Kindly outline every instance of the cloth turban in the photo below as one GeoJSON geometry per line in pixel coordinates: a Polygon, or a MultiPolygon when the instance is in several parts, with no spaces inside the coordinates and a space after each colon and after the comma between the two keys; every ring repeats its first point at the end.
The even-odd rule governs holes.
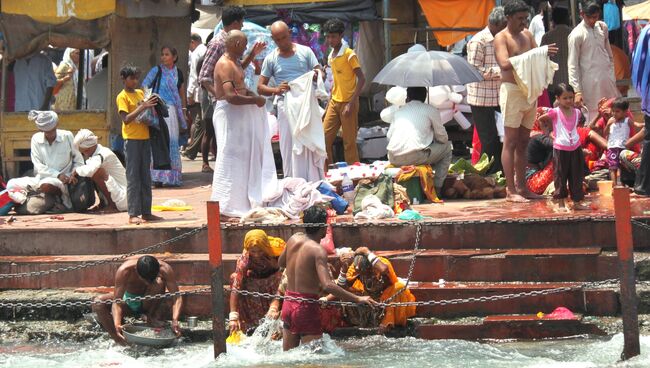
{"type": "Polygon", "coordinates": [[[244,244],[244,251],[248,251],[253,248],[258,248],[271,257],[279,257],[284,250],[286,245],[283,239],[269,236],[262,230],[251,230],[245,235],[244,244]]]}
{"type": "Polygon", "coordinates": [[[55,129],[58,123],[58,115],[53,111],[41,111],[33,110],[28,113],[28,119],[34,122],[39,130],[45,132],[55,129]]]}
{"type": "Polygon", "coordinates": [[[83,148],[88,148],[97,145],[98,141],[98,137],[91,131],[87,129],[81,129],[74,138],[74,145],[76,149],[83,148]]]}

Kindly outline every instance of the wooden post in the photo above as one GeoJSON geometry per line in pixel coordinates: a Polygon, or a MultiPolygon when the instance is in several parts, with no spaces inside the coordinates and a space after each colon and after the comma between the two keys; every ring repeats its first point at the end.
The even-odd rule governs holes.
{"type": "Polygon", "coordinates": [[[639,328],[638,324],[637,299],[635,281],[631,216],[629,189],[621,186],[614,187],[614,201],[616,238],[620,270],[620,297],[622,310],[624,341],[624,349],[621,357],[624,361],[640,354],[639,328]]]}
{"type": "Polygon", "coordinates": [[[219,202],[207,201],[208,234],[209,261],[211,268],[211,285],[212,307],[213,336],[214,354],[215,359],[221,354],[226,352],[226,340],[224,314],[224,297],[222,255],[222,251],[219,202]]]}
{"type": "Polygon", "coordinates": [[[383,21],[384,43],[385,60],[385,64],[387,64],[391,61],[392,57],[391,32],[391,28],[390,23],[388,19],[390,15],[390,0],[383,0],[383,12],[382,16],[384,20],[383,21]]]}

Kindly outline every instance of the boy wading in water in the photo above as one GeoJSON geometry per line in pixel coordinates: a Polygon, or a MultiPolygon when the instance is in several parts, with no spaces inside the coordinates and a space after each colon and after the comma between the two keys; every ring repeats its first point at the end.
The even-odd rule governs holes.
{"type": "MultiPolygon", "coordinates": [[[[543,197],[528,190],[525,183],[526,152],[530,135],[530,131],[534,123],[536,112],[536,103],[528,103],[527,97],[517,84],[513,67],[509,59],[514,56],[523,54],[537,47],[533,35],[526,28],[528,24],[529,8],[527,4],[519,0],[509,1],[503,8],[507,19],[507,27],[495,36],[494,43],[497,62],[501,70],[501,82],[499,101],[502,113],[504,117],[505,133],[502,154],[502,163],[507,184],[507,200],[511,202],[527,202],[531,199],[539,199],[543,197]]],[[[554,43],[548,46],[548,55],[555,55],[558,50],[554,43]]]]}
{"type": "MultiPolygon", "coordinates": [[[[279,266],[286,268],[287,279],[288,283],[285,296],[318,299],[323,292],[330,294],[340,299],[370,306],[375,306],[376,302],[368,296],[357,296],[338,286],[330,277],[326,252],[319,242],[326,235],[326,227],[315,226],[306,228],[306,234],[302,233],[295,234],[288,240],[286,248],[279,258],[279,266]]],[[[285,300],[283,304],[281,317],[283,322],[283,350],[286,351],[322,337],[320,303],[285,300]]],[[[313,224],[326,223],[327,215],[325,210],[317,206],[313,206],[304,211],[303,224],[313,224]]]]}
{"type": "Polygon", "coordinates": [[[139,84],[139,72],[135,67],[127,66],[121,69],[120,74],[124,84],[124,89],[118,94],[116,101],[118,112],[122,121],[122,134],[124,141],[124,148],[126,164],[127,186],[127,204],[130,224],[139,224],[145,222],[162,220],[162,218],[151,214],[152,197],[150,163],[151,165],[151,147],[149,139],[149,126],[136,120],[139,114],[147,109],[155,106],[158,98],[154,96],[145,101],[143,91],[137,88],[139,84]]]}

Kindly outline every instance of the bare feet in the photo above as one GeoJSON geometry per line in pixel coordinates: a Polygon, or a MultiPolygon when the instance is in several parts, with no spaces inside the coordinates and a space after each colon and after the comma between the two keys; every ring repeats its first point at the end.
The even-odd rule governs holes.
{"type": "Polygon", "coordinates": [[[128,223],[131,224],[139,225],[143,223],[143,220],[140,218],[136,216],[130,216],[129,219],[128,223]]]}
{"type": "Polygon", "coordinates": [[[535,200],[546,199],[546,197],[545,196],[534,193],[526,189],[527,190],[521,191],[519,191],[518,194],[527,199],[531,200],[535,200]]]}
{"type": "Polygon", "coordinates": [[[507,190],[506,201],[516,203],[526,203],[530,202],[530,201],[521,195],[516,193],[511,193],[508,191],[507,190]]]}
{"type": "Polygon", "coordinates": [[[151,214],[145,214],[147,215],[142,215],[142,219],[148,222],[152,222],[164,220],[163,219],[162,217],[151,214]]]}
{"type": "Polygon", "coordinates": [[[581,202],[575,202],[574,205],[573,209],[577,211],[585,210],[589,210],[591,209],[590,206],[581,202]]]}
{"type": "Polygon", "coordinates": [[[202,167],[202,173],[213,173],[213,169],[207,164],[204,163],[202,167]]]}
{"type": "Polygon", "coordinates": [[[115,205],[111,205],[104,208],[100,208],[100,213],[105,214],[117,213],[120,212],[115,205]]]}

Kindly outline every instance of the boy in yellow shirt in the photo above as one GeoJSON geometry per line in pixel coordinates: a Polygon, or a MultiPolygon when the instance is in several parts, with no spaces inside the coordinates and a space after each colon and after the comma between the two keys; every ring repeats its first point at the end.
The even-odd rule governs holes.
{"type": "Polygon", "coordinates": [[[328,159],[329,163],[333,163],[333,155],[332,146],[340,128],[342,127],[345,160],[349,165],[359,161],[357,146],[356,142],[358,126],[359,96],[365,83],[365,77],[361,68],[356,54],[342,38],[346,27],[340,19],[329,19],[323,27],[328,45],[332,48],[328,60],[333,76],[333,84],[331,96],[323,122],[328,159]]]}
{"type": "Polygon", "coordinates": [[[118,95],[116,99],[117,109],[122,121],[122,134],[124,141],[124,148],[126,165],[127,185],[127,200],[129,219],[130,224],[139,224],[143,222],[160,220],[163,218],[151,214],[152,200],[151,177],[150,169],[151,161],[151,147],[149,139],[149,126],[136,120],[140,113],[156,105],[157,97],[153,96],[145,101],[143,91],[137,88],[139,84],[139,73],[136,67],[126,66],[121,69],[120,74],[124,84],[124,88],[118,95]]]}

